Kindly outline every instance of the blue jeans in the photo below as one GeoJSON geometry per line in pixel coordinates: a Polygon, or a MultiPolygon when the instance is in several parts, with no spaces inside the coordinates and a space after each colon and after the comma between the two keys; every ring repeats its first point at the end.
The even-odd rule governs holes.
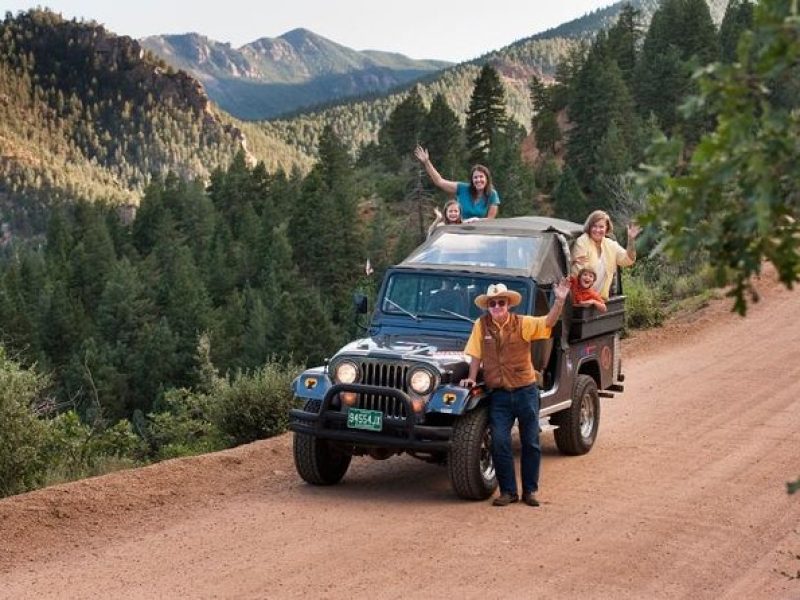
{"type": "Polygon", "coordinates": [[[518,494],[511,440],[511,431],[516,418],[518,420],[521,445],[521,467],[522,491],[534,493],[538,490],[538,483],[541,459],[541,452],[539,442],[539,392],[536,384],[512,390],[497,389],[492,392],[490,406],[490,421],[492,437],[492,456],[501,493],[518,494]]]}

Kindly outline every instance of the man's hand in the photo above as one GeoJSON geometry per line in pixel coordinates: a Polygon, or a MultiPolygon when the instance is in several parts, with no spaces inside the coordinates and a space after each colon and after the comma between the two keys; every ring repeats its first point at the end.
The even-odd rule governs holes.
{"type": "Polygon", "coordinates": [[[564,277],[558,284],[554,289],[555,296],[557,300],[565,301],[570,291],[570,284],[568,278],[564,277]]]}
{"type": "Polygon", "coordinates": [[[476,384],[475,380],[470,378],[466,378],[461,380],[459,384],[461,387],[470,388],[474,387],[476,384]]]}
{"type": "Polygon", "coordinates": [[[555,299],[548,313],[545,318],[545,326],[551,329],[557,322],[566,298],[570,291],[570,287],[569,280],[564,276],[554,289],[555,299]]]}
{"type": "Polygon", "coordinates": [[[414,150],[414,155],[418,161],[424,165],[429,161],[429,154],[427,149],[421,147],[418,144],[414,150]]]}

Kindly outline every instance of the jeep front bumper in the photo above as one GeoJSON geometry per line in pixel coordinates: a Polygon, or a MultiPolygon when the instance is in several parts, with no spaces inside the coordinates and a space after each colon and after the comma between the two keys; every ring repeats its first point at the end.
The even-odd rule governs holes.
{"type": "Polygon", "coordinates": [[[401,390],[390,388],[352,383],[354,384],[337,384],[328,389],[321,403],[319,412],[312,412],[301,409],[293,409],[289,411],[290,418],[289,429],[294,432],[319,438],[340,441],[359,446],[387,448],[431,452],[449,451],[452,432],[452,426],[435,426],[419,424],[409,396],[401,390]],[[382,416],[381,431],[369,431],[348,427],[348,408],[344,407],[340,410],[334,406],[334,401],[341,392],[354,392],[360,396],[369,395],[391,397],[404,403],[406,416],[401,418],[382,416]]]}

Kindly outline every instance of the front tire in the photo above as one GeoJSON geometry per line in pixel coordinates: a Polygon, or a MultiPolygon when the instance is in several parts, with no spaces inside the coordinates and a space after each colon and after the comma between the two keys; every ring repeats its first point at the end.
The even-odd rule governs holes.
{"type": "MultiPolygon", "coordinates": [[[[348,470],[351,460],[351,455],[343,451],[330,441],[321,439],[305,434],[295,433],[293,443],[294,464],[297,472],[304,481],[314,485],[334,485],[340,482],[348,470]]],[[[308,412],[318,412],[320,407],[319,400],[308,400],[304,406],[304,410],[308,412]]]]}
{"type": "Polygon", "coordinates": [[[600,405],[597,386],[593,378],[583,374],[578,376],[575,387],[575,392],[572,405],[567,409],[554,415],[551,420],[557,427],[554,432],[555,442],[560,452],[569,455],[582,455],[588,453],[596,442],[600,416],[600,405]]]}
{"type": "Polygon", "coordinates": [[[450,450],[448,458],[448,469],[452,487],[459,497],[470,500],[483,500],[491,496],[498,486],[491,454],[491,441],[488,408],[484,406],[476,409],[458,418],[454,424],[450,450]]]}

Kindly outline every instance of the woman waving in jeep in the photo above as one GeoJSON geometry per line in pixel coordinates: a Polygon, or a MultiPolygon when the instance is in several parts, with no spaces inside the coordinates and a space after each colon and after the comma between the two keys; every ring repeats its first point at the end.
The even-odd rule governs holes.
{"type": "Polygon", "coordinates": [[[593,287],[604,300],[608,299],[611,285],[617,266],[623,267],[633,265],[636,260],[635,240],[642,229],[634,223],[629,224],[627,230],[627,247],[622,247],[619,243],[607,236],[613,233],[613,225],[607,212],[600,210],[595,210],[586,219],[583,229],[584,233],[575,241],[572,250],[571,270],[573,275],[577,275],[582,268],[589,268],[595,273],[596,279],[593,287]]]}
{"type": "Polygon", "coordinates": [[[487,167],[477,164],[471,168],[470,183],[449,181],[443,178],[432,164],[427,149],[417,146],[414,151],[415,158],[422,164],[434,185],[446,193],[455,196],[461,208],[461,215],[464,222],[485,218],[492,219],[497,216],[500,199],[497,191],[493,188],[490,171],[487,167]]]}

